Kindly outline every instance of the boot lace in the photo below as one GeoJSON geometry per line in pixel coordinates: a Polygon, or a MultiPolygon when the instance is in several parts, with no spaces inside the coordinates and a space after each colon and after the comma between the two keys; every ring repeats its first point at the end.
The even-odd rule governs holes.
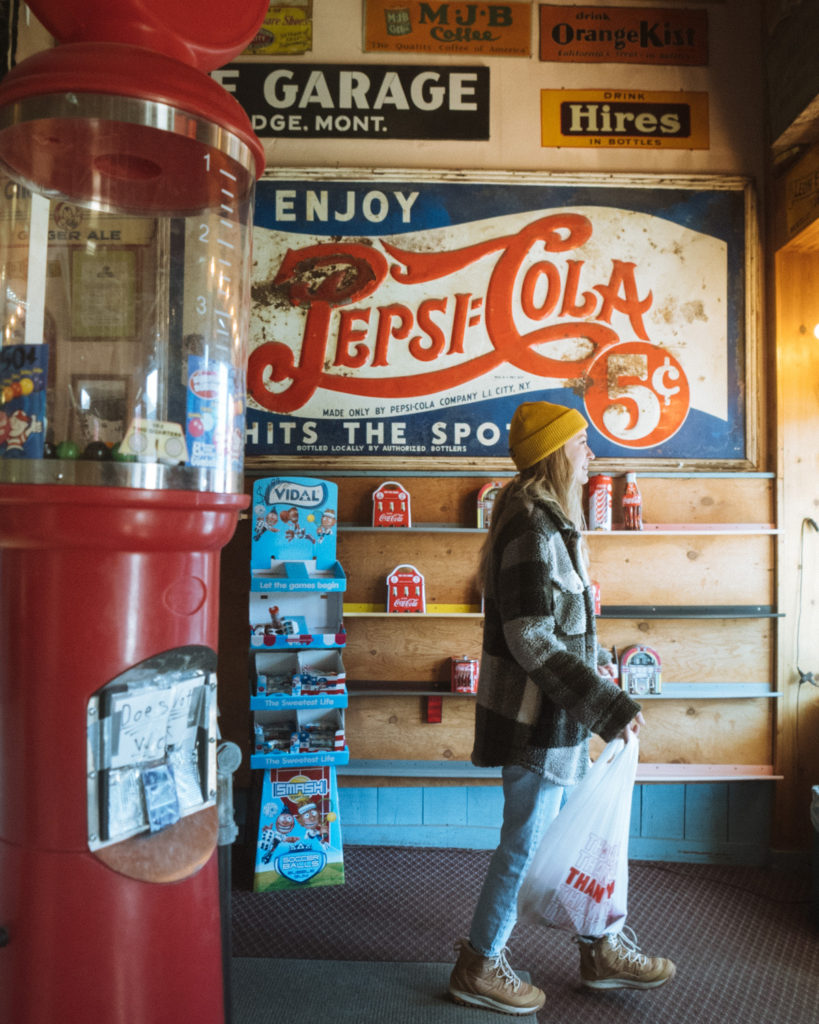
{"type": "Polygon", "coordinates": [[[508,948],[504,947],[495,957],[491,958],[493,965],[500,973],[507,984],[511,984],[513,991],[517,992],[522,984],[521,980],[510,966],[507,959],[508,948]]]}
{"type": "Polygon", "coordinates": [[[608,935],[610,946],[617,951],[618,959],[623,959],[632,964],[636,964],[644,968],[648,962],[648,958],[641,952],[636,940],[636,935],[630,927],[624,926],[620,933],[608,935]]]}

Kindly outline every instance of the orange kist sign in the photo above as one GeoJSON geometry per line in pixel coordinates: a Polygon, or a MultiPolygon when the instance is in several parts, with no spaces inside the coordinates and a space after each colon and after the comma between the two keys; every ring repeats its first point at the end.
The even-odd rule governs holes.
{"type": "Polygon", "coordinates": [[[707,10],[552,5],[540,5],[540,60],[545,61],[587,63],[629,63],[661,65],[708,65],[708,29],[707,10]]]}

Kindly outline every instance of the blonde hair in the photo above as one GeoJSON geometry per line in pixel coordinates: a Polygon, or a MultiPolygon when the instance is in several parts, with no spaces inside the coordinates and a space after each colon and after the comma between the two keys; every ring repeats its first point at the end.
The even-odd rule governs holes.
{"type": "MultiPolygon", "coordinates": [[[[576,472],[565,451],[566,446],[562,446],[533,465],[521,471],[499,491],[494,503],[488,532],[481,549],[478,571],[478,580],[482,588],[486,584],[491,555],[502,514],[509,501],[514,498],[521,501],[530,510],[537,500],[554,503],[576,529],[582,530],[585,525],[582,498],[582,485],[578,482],[576,472]]],[[[584,558],[586,556],[585,544],[583,545],[584,558]]]]}

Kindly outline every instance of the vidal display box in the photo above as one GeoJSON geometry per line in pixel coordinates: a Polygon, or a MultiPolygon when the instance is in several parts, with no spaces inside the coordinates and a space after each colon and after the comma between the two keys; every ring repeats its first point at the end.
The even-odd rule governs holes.
{"type": "Polygon", "coordinates": [[[315,766],[347,764],[349,760],[349,750],[346,744],[344,708],[299,708],[291,707],[254,710],[253,715],[254,746],[250,758],[250,768],[275,768],[287,765],[315,766]]]}
{"type": "Polygon", "coordinates": [[[330,482],[309,478],[286,478],[276,477],[256,480],[253,490],[253,531],[251,543],[251,591],[300,592],[343,592],[346,588],[346,578],[336,558],[337,530],[337,486],[330,482]]]}
{"type": "Polygon", "coordinates": [[[293,649],[302,648],[333,648],[345,646],[346,635],[343,625],[343,593],[338,591],[323,593],[312,590],[295,592],[285,591],[272,593],[251,591],[249,602],[251,648],[293,649]]]}
{"type": "Polygon", "coordinates": [[[298,767],[266,769],[263,776],[260,813],[253,888],[255,892],[303,889],[344,883],[343,849],[339,816],[336,773],[333,767],[298,767]]]}
{"type": "Polygon", "coordinates": [[[293,651],[265,651],[252,654],[253,661],[250,706],[252,710],[283,708],[319,708],[346,707],[348,703],[346,684],[346,674],[339,650],[308,649],[293,651]]]}

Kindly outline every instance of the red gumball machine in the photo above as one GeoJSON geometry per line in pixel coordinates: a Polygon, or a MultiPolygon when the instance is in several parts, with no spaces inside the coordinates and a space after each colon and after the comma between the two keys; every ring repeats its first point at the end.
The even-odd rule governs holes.
{"type": "Polygon", "coordinates": [[[23,1024],[60,1020],[131,1024],[224,1021],[218,861],[216,674],[219,558],[243,506],[244,348],[249,309],[249,270],[253,193],[265,156],[240,106],[206,74],[242,50],[263,20],[269,1],[190,0],[31,0],[29,5],[59,45],[17,65],[0,84],[0,630],[0,1020],[23,1024]]]}

